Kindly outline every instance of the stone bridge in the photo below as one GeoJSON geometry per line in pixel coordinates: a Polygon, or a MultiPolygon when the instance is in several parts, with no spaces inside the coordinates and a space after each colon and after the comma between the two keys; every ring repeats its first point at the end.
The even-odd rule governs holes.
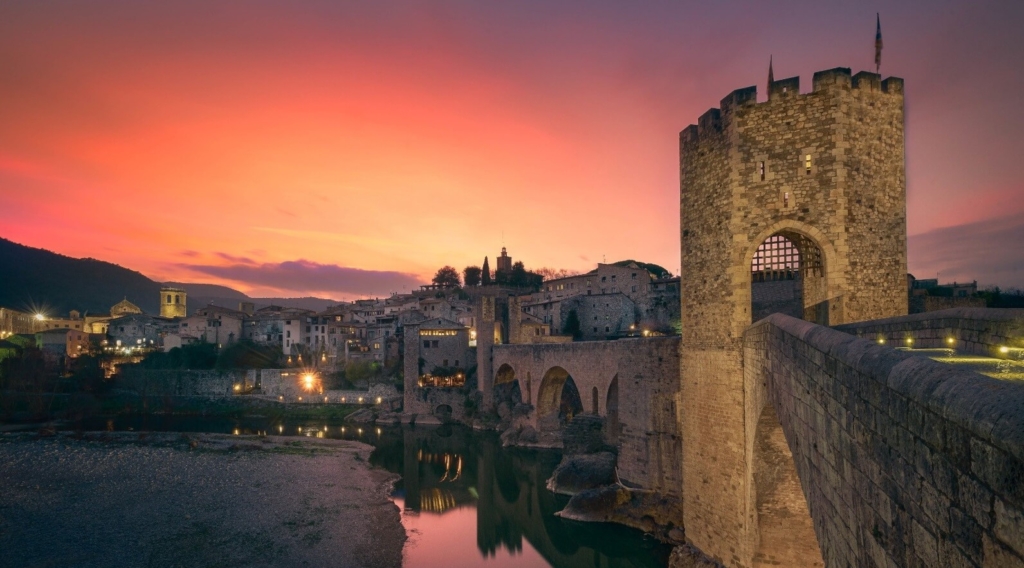
{"type": "Polygon", "coordinates": [[[675,404],[679,381],[679,337],[654,337],[603,341],[545,344],[494,345],[493,349],[494,389],[496,403],[509,396],[533,406],[528,421],[540,431],[554,430],[573,413],[583,412],[605,417],[609,440],[620,447],[619,474],[624,480],[678,496],[681,489],[680,470],[681,451],[675,404]],[[579,406],[573,407],[573,400],[579,400],[579,406]]]}
{"type": "MultiPolygon", "coordinates": [[[[736,501],[716,507],[719,514],[732,510],[740,547],[704,544],[702,548],[732,565],[843,566],[1024,566],[1024,383],[997,380],[896,349],[881,343],[778,314],[752,325],[744,334],[744,426],[745,458],[735,491],[726,493],[736,501]]],[[[985,351],[993,341],[1019,348],[1022,336],[1007,337],[1004,330],[1016,330],[1023,321],[997,309],[881,320],[843,327],[868,333],[918,333],[918,342],[944,342],[951,333],[964,345],[985,351]]],[[[688,517],[688,537],[703,521],[715,525],[727,519],[688,517]]]]}

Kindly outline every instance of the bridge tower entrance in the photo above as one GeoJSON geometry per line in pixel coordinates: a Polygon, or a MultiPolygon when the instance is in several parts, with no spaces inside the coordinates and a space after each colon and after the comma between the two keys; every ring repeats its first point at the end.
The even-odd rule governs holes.
{"type": "Polygon", "coordinates": [[[729,566],[753,567],[759,544],[757,520],[749,514],[757,505],[753,451],[764,401],[744,374],[743,332],[753,321],[779,310],[826,326],[907,314],[903,80],[864,72],[851,76],[850,69],[840,68],[814,73],[812,92],[800,93],[799,77],[769,82],[767,101],[758,102],[756,87],[736,90],[680,133],[681,331],[679,416],[683,453],[682,463],[684,530],[690,543],[729,566]]]}

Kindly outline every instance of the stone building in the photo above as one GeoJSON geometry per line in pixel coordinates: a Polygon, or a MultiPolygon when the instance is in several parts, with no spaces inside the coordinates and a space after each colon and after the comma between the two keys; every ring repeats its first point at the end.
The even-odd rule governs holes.
{"type": "Polygon", "coordinates": [[[129,301],[125,297],[125,299],[111,307],[110,312],[111,318],[117,318],[128,315],[137,314],[141,314],[144,312],[138,306],[129,301]]]}
{"type": "Polygon", "coordinates": [[[13,335],[29,333],[34,332],[34,318],[32,314],[8,308],[0,307],[0,340],[13,335]]]}
{"type": "Polygon", "coordinates": [[[799,281],[799,310],[804,318],[827,325],[903,315],[907,313],[903,80],[865,72],[852,75],[849,69],[839,68],[815,73],[811,92],[800,93],[799,77],[769,82],[768,101],[758,103],[756,87],[735,90],[680,134],[681,304],[682,315],[681,386],[678,401],[683,453],[683,521],[689,542],[731,565],[749,565],[753,551],[735,548],[732,544],[746,542],[749,510],[749,436],[746,424],[759,424],[765,417],[745,414],[743,333],[752,322],[752,286],[757,282],[799,281]]]}
{"type": "Polygon", "coordinates": [[[496,273],[507,275],[511,274],[512,270],[512,257],[508,256],[507,252],[505,247],[502,247],[500,256],[496,257],[496,273]]]}
{"type": "Polygon", "coordinates": [[[172,287],[162,287],[160,291],[160,316],[166,318],[187,317],[186,299],[187,295],[184,289],[172,287]]]}
{"type": "Polygon", "coordinates": [[[637,305],[624,293],[609,293],[597,295],[579,295],[562,301],[561,320],[558,326],[560,332],[565,330],[571,313],[575,312],[579,321],[581,337],[587,339],[604,339],[628,334],[637,327],[638,315],[637,305]]]}
{"type": "Polygon", "coordinates": [[[157,347],[161,345],[161,338],[166,334],[177,334],[179,326],[178,322],[145,314],[130,314],[109,320],[108,335],[111,345],[119,348],[138,347],[157,347]]]}

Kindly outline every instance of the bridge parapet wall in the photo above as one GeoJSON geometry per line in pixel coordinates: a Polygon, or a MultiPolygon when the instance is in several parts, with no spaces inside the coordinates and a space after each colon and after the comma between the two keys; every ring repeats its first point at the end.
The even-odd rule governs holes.
{"type": "MultiPolygon", "coordinates": [[[[1024,566],[1024,385],[992,379],[783,315],[773,315],[751,326],[744,335],[747,405],[771,404],[776,411],[795,462],[826,566],[1024,566]]],[[[870,333],[903,325],[924,325],[918,331],[938,328],[925,323],[938,314],[921,314],[924,318],[907,317],[842,327],[870,333]]],[[[953,329],[982,334],[971,322],[1001,322],[1008,314],[981,314],[942,315],[937,321],[953,322],[953,329]]],[[[748,416],[760,409],[747,407],[748,416]]],[[[752,435],[748,430],[748,457],[752,435]]]]}
{"type": "Polygon", "coordinates": [[[978,355],[1005,356],[1000,351],[1000,347],[1024,348],[1024,309],[955,308],[905,316],[834,326],[837,330],[877,342],[884,342],[894,346],[911,346],[919,348],[947,348],[954,347],[959,351],[978,355]]]}

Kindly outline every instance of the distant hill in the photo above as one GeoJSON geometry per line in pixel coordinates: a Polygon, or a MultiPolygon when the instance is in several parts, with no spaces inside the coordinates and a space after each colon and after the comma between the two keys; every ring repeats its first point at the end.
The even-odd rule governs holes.
{"type": "Polygon", "coordinates": [[[66,314],[72,309],[94,313],[107,313],[113,305],[126,298],[148,313],[159,313],[159,284],[139,273],[114,264],[89,258],[76,259],[41,249],[29,247],[0,238],[0,305],[23,311],[43,310],[50,314],[66,314]]]}
{"type": "MultiPolygon", "coordinates": [[[[255,310],[272,305],[306,309],[319,312],[341,303],[341,301],[311,297],[297,298],[250,298],[246,296],[242,298],[232,297],[202,296],[194,296],[188,291],[188,308],[190,312],[197,308],[211,304],[232,309],[238,309],[240,302],[246,301],[254,303],[255,310]]],[[[189,290],[186,284],[185,290],[189,290]]]]}
{"type": "Polygon", "coordinates": [[[196,297],[202,297],[232,299],[236,299],[239,301],[245,301],[249,299],[247,295],[239,291],[226,286],[210,284],[201,284],[174,282],[165,282],[163,285],[185,289],[189,298],[196,297]]]}
{"type": "Polygon", "coordinates": [[[209,304],[237,309],[240,301],[254,302],[256,309],[270,305],[304,308],[319,311],[340,303],[335,300],[308,297],[300,298],[252,298],[237,290],[222,285],[181,283],[158,283],[137,272],[112,263],[91,259],[76,259],[42,249],[25,246],[0,237],[0,306],[25,311],[40,310],[52,315],[65,315],[71,310],[92,313],[107,313],[114,304],[126,298],[149,314],[159,314],[159,290],[164,284],[185,289],[188,295],[187,302],[189,312],[209,304]]]}

